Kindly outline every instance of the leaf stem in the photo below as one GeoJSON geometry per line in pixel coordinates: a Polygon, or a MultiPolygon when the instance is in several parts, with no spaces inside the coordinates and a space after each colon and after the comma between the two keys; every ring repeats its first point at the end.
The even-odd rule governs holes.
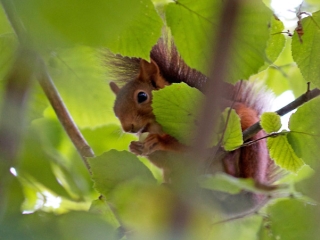
{"type": "Polygon", "coordinates": [[[249,146],[263,139],[271,137],[275,137],[277,136],[286,134],[290,132],[291,131],[284,131],[280,132],[276,132],[269,134],[266,135],[260,138],[250,141],[246,142],[242,145],[239,147],[244,147],[249,146]]]}

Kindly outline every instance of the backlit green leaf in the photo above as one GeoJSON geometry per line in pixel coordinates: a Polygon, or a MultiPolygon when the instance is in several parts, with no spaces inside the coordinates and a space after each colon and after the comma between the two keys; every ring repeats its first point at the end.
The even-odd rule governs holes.
{"type": "Polygon", "coordinates": [[[52,77],[60,93],[63,100],[76,123],[80,128],[89,127],[94,128],[111,122],[118,123],[118,120],[116,119],[112,110],[113,102],[115,97],[108,86],[105,74],[106,71],[101,62],[99,51],[95,49],[83,46],[77,46],[77,47],[60,50],[52,53],[48,60],[49,70],[52,77]]]}
{"type": "Polygon", "coordinates": [[[179,140],[179,142],[186,144],[190,144],[193,136],[193,131],[197,124],[197,116],[199,103],[203,100],[203,95],[200,91],[195,88],[190,87],[184,83],[180,83],[178,84],[173,84],[162,89],[157,91],[153,91],[153,101],[152,105],[157,122],[161,124],[165,132],[179,140]]]}
{"type": "Polygon", "coordinates": [[[269,228],[266,227],[264,230],[268,232],[269,238],[262,238],[265,240],[270,239],[274,239],[274,235],[275,236],[280,239],[307,239],[314,240],[318,239],[319,235],[318,219],[319,213],[319,207],[310,205],[300,201],[296,199],[286,199],[269,206],[267,210],[268,218],[265,220],[269,221],[269,228]]]}
{"type": "MultiPolygon", "coordinates": [[[[38,128],[35,126],[29,128],[28,134],[26,137],[20,157],[21,157],[21,161],[17,168],[18,174],[25,179],[29,181],[37,182],[56,194],[63,197],[70,198],[70,194],[66,190],[59,182],[53,170],[52,162],[55,162],[54,154],[48,154],[46,150],[48,149],[45,145],[43,140],[37,132],[38,128]]],[[[54,137],[58,138],[58,134],[54,137]]]]}
{"type": "MultiPolygon", "coordinates": [[[[212,62],[212,57],[214,54],[212,47],[219,37],[217,29],[221,16],[223,1],[210,1],[212,0],[198,1],[183,0],[168,4],[166,11],[166,16],[167,22],[171,30],[178,49],[186,63],[190,66],[199,70],[204,73],[208,73],[208,64],[212,62]]],[[[229,70],[228,81],[235,82],[240,79],[245,79],[257,72],[260,67],[264,64],[265,58],[265,50],[269,36],[269,31],[268,27],[272,14],[270,10],[260,1],[243,1],[241,5],[236,23],[232,46],[230,47],[229,70]]]]}
{"type": "Polygon", "coordinates": [[[222,113],[223,122],[228,125],[227,126],[224,132],[222,146],[223,146],[225,150],[230,151],[234,150],[243,144],[242,132],[240,120],[239,116],[238,116],[233,108],[230,112],[230,108],[228,108],[222,113]]]}
{"type": "Polygon", "coordinates": [[[105,199],[100,197],[100,198],[93,201],[90,207],[89,212],[100,214],[105,220],[113,226],[115,227],[119,227],[120,224],[117,220],[108,203],[104,200],[105,199]]]}
{"type": "Polygon", "coordinates": [[[301,168],[304,164],[303,160],[296,155],[288,141],[286,135],[279,135],[275,137],[269,137],[267,140],[267,144],[269,151],[270,157],[274,160],[276,164],[285,169],[289,171],[296,172],[301,168]]]}
{"type": "Polygon", "coordinates": [[[320,116],[318,111],[320,104],[320,98],[318,97],[304,104],[300,107],[297,110],[291,117],[289,123],[289,127],[291,131],[288,135],[288,139],[291,145],[298,157],[302,158],[306,163],[316,167],[319,160],[319,153],[320,131],[319,124],[320,120],[320,116]]]}
{"type": "Polygon", "coordinates": [[[282,125],[281,122],[280,116],[277,114],[273,112],[266,112],[261,115],[260,122],[261,127],[266,131],[264,132],[270,133],[279,131],[282,125]]]}
{"type": "Polygon", "coordinates": [[[320,40],[320,11],[319,11],[312,14],[312,18],[311,16],[302,19],[302,25],[304,34],[302,35],[300,39],[296,31],[295,32],[292,41],[292,55],[294,59],[298,65],[305,80],[314,84],[318,87],[320,87],[320,76],[319,65],[320,45],[318,44],[320,40]]]}
{"type": "Polygon", "coordinates": [[[226,174],[221,173],[210,176],[206,176],[202,177],[199,181],[201,187],[208,189],[234,194],[240,193],[242,190],[247,189],[251,185],[250,190],[254,189],[254,183],[253,179],[242,179],[236,178],[226,174]]]}
{"type": "Polygon", "coordinates": [[[267,61],[269,61],[269,63],[274,62],[282,51],[286,41],[285,37],[281,32],[283,31],[284,27],[284,26],[280,19],[278,19],[274,16],[271,17],[270,32],[270,37],[267,43],[266,53],[267,57],[267,61]]]}
{"type": "Polygon", "coordinates": [[[155,10],[153,5],[150,0],[125,0],[121,1],[115,0],[97,0],[91,3],[84,0],[70,0],[66,1],[62,0],[51,1],[47,0],[41,0],[19,1],[11,1],[14,3],[16,10],[33,42],[35,47],[41,47],[45,49],[60,46],[68,46],[76,44],[82,44],[95,47],[109,47],[112,51],[126,55],[143,57],[148,59],[151,48],[156,42],[161,33],[162,22],[160,17],[155,10]]]}
{"type": "Polygon", "coordinates": [[[86,129],[82,130],[82,134],[83,134],[88,143],[94,151],[97,156],[102,154],[104,152],[108,151],[112,149],[119,150],[128,150],[128,147],[131,141],[137,140],[137,137],[135,135],[127,133],[123,133],[123,131],[119,125],[113,124],[109,124],[109,125],[92,129],[86,129]]]}
{"type": "Polygon", "coordinates": [[[97,157],[89,159],[89,162],[92,173],[92,178],[94,182],[94,187],[101,193],[106,197],[109,198],[109,194],[117,185],[131,180],[138,179],[145,181],[149,183],[155,183],[155,179],[150,171],[144,164],[140,162],[136,156],[126,151],[120,151],[112,150],[97,157]]]}

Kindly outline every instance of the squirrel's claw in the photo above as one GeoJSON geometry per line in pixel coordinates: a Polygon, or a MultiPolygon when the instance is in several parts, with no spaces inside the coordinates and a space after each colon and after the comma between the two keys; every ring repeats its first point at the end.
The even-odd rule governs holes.
{"type": "Polygon", "coordinates": [[[131,152],[132,152],[137,155],[148,156],[154,152],[159,150],[166,151],[180,152],[184,152],[188,150],[188,148],[169,135],[165,134],[164,135],[156,134],[149,134],[145,140],[143,141],[145,142],[135,141],[131,142],[130,146],[129,147],[131,152]]]}
{"type": "Polygon", "coordinates": [[[148,155],[158,150],[162,150],[161,147],[161,139],[159,135],[157,134],[149,134],[147,138],[145,139],[144,146],[144,154],[147,155],[148,155]]]}
{"type": "Polygon", "coordinates": [[[136,141],[132,141],[129,146],[129,148],[130,152],[131,152],[137,155],[143,155],[144,145],[144,143],[142,142],[136,141]]]}
{"type": "Polygon", "coordinates": [[[136,141],[132,141],[130,144],[129,148],[131,152],[137,155],[147,156],[154,152],[154,151],[161,150],[161,139],[159,135],[157,134],[150,134],[145,140],[144,142],[136,141]]]}

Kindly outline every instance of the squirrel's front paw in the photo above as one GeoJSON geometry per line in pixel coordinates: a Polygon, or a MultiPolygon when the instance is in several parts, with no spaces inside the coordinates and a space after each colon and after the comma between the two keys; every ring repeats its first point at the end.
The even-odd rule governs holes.
{"type": "Polygon", "coordinates": [[[147,156],[151,154],[156,151],[162,150],[163,151],[179,151],[177,152],[185,151],[187,148],[175,139],[169,135],[149,134],[145,140],[143,142],[139,141],[132,141],[129,147],[131,152],[132,152],[137,155],[147,156]]]}
{"type": "Polygon", "coordinates": [[[158,150],[162,150],[161,146],[162,144],[160,135],[156,134],[149,134],[147,138],[145,139],[144,146],[143,154],[146,155],[148,155],[158,150]]]}
{"type": "Polygon", "coordinates": [[[129,148],[130,152],[131,152],[137,155],[143,155],[144,145],[144,143],[139,141],[132,141],[129,146],[129,148]]]}
{"type": "Polygon", "coordinates": [[[129,148],[131,152],[137,155],[147,156],[157,150],[159,150],[160,144],[161,146],[160,138],[158,134],[150,134],[143,142],[139,141],[132,141],[130,144],[129,148]]]}

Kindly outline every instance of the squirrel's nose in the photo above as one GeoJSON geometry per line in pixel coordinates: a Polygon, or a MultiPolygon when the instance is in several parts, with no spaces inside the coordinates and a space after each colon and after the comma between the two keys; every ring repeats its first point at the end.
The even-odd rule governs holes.
{"type": "Polygon", "coordinates": [[[126,125],[122,125],[123,130],[126,132],[132,133],[136,133],[137,131],[135,128],[134,124],[128,124],[126,125]]]}

